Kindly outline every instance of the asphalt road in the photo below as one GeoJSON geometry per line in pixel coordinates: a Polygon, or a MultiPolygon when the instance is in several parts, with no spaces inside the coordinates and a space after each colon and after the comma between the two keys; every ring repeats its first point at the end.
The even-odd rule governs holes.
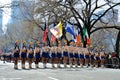
{"type": "MultiPolygon", "coordinates": [[[[4,63],[0,62],[0,80],[120,80],[120,69],[113,69],[103,68],[105,69],[99,68],[84,68],[86,67],[82,68],[68,68],[64,69],[66,68],[59,69],[55,68],[56,69],[52,69],[50,64],[46,65],[50,68],[44,69],[42,67],[42,63],[39,64],[40,68],[41,69],[33,69],[29,70],[29,69],[24,70],[20,68],[21,65],[19,64],[19,68],[18,70],[14,70],[13,67],[13,63],[8,63],[2,64],[4,63]]],[[[33,66],[34,68],[34,63],[33,66]]]]}

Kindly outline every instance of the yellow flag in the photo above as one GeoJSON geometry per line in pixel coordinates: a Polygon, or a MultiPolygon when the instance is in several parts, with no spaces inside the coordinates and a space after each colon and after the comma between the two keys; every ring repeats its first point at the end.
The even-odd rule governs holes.
{"type": "Polygon", "coordinates": [[[51,32],[56,38],[60,38],[62,35],[62,22],[60,21],[56,26],[50,29],[51,32]]]}

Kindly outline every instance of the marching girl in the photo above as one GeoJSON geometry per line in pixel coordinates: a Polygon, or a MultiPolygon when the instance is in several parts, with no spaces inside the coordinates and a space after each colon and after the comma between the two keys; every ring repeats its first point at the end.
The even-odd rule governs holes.
{"type": "Polygon", "coordinates": [[[65,39],[64,43],[64,46],[62,47],[63,59],[64,66],[66,69],[67,65],[68,55],[68,50],[67,41],[65,39]]]}
{"type": "Polygon", "coordinates": [[[28,58],[29,64],[29,68],[32,69],[32,63],[34,54],[34,50],[32,46],[32,42],[29,43],[28,52],[28,58]]]}
{"type": "Polygon", "coordinates": [[[47,62],[50,57],[49,53],[50,49],[48,45],[47,46],[47,42],[46,42],[44,47],[42,47],[42,56],[43,68],[47,68],[46,65],[47,62]]]}
{"type": "Polygon", "coordinates": [[[61,68],[60,63],[62,59],[62,54],[61,43],[62,42],[58,41],[57,54],[57,67],[60,68],[61,68]]]}
{"type": "Polygon", "coordinates": [[[85,60],[85,64],[88,68],[89,61],[89,57],[90,59],[89,54],[88,48],[84,48],[85,60]]]}
{"type": "Polygon", "coordinates": [[[21,49],[21,57],[22,69],[25,69],[25,63],[27,56],[27,49],[25,44],[26,42],[24,39],[23,44],[23,45],[21,49]]]}
{"type": "Polygon", "coordinates": [[[52,68],[55,68],[54,63],[55,65],[56,55],[56,45],[55,47],[53,42],[53,45],[50,49],[51,58],[52,68]]]}
{"type": "Polygon", "coordinates": [[[101,63],[101,67],[104,68],[105,58],[105,53],[103,49],[105,47],[103,46],[101,51],[100,54],[101,63]]]}
{"type": "Polygon", "coordinates": [[[79,44],[80,48],[78,50],[79,57],[80,67],[82,68],[83,67],[84,59],[84,52],[83,43],[81,41],[79,44]]]}
{"type": "Polygon", "coordinates": [[[96,46],[95,55],[95,66],[97,69],[100,59],[98,49],[96,46]]]}
{"type": "Polygon", "coordinates": [[[18,69],[18,65],[19,55],[20,51],[18,43],[20,41],[16,40],[13,52],[15,53],[13,54],[14,60],[14,69],[18,69]]]}
{"type": "Polygon", "coordinates": [[[57,54],[57,67],[60,68],[61,68],[60,63],[62,59],[62,52],[61,47],[61,43],[62,42],[58,41],[57,54]]]}
{"type": "Polygon", "coordinates": [[[94,65],[94,59],[95,55],[93,50],[93,46],[91,44],[90,46],[90,50],[89,48],[90,56],[90,65],[92,69],[94,65]]]}
{"type": "Polygon", "coordinates": [[[80,65],[81,69],[83,67],[84,57],[84,49],[83,48],[79,48],[79,55],[80,65]]]}
{"type": "Polygon", "coordinates": [[[78,63],[79,57],[78,52],[79,48],[77,47],[73,47],[74,51],[74,55],[75,67],[78,67],[78,63]]]}
{"type": "Polygon", "coordinates": [[[73,50],[74,52],[73,43],[74,42],[71,42],[69,47],[68,47],[69,59],[69,64],[72,69],[73,66],[74,54],[73,50]]]}
{"type": "Polygon", "coordinates": [[[39,65],[40,55],[41,51],[40,50],[40,45],[39,47],[40,42],[38,41],[37,40],[36,45],[34,50],[35,60],[35,67],[38,68],[39,68],[38,63],[39,65]]]}

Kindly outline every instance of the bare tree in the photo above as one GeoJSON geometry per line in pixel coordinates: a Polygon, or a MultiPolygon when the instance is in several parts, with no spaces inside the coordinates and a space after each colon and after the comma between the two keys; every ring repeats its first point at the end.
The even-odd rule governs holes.
{"type": "MultiPolygon", "coordinates": [[[[46,7],[47,9],[44,10],[47,12],[48,11],[55,13],[54,15],[58,21],[59,20],[58,18],[62,19],[61,18],[65,20],[69,20],[69,23],[74,24],[74,25],[77,25],[81,32],[81,37],[82,37],[82,39],[85,39],[83,38],[83,28],[85,26],[87,28],[88,34],[90,38],[90,36],[93,33],[99,30],[101,30],[101,29],[109,29],[109,28],[112,29],[112,28],[115,28],[115,29],[120,30],[120,28],[119,25],[113,24],[113,25],[109,25],[109,22],[107,22],[103,20],[103,17],[110,11],[113,13],[113,18],[116,13],[115,13],[114,9],[115,9],[115,7],[116,7],[120,5],[120,1],[115,1],[115,0],[102,0],[102,3],[101,0],[55,0],[53,1],[53,0],[41,0],[41,3],[48,4],[43,7],[46,7]],[[101,23],[105,25],[100,26],[99,25],[96,25],[97,23],[101,23]],[[69,13],[72,15],[70,17],[67,17],[67,15],[66,14],[69,14],[69,13]],[[70,19],[73,18],[74,16],[75,22],[73,23],[73,21],[70,19]],[[98,13],[100,10],[103,10],[102,13],[98,14],[98,13]],[[65,12],[65,14],[62,15],[62,12],[64,13],[65,12]],[[55,11],[55,9],[59,11],[55,11]],[[60,14],[60,11],[62,11],[60,14]],[[62,16],[59,16],[59,15],[62,15],[62,16]],[[57,14],[57,16],[55,14],[57,14]],[[67,18],[65,18],[66,16],[67,18]],[[59,9],[61,9],[59,10],[59,9]],[[64,16],[65,15],[65,17],[64,16]],[[47,7],[46,6],[47,6],[47,7]],[[104,9],[104,10],[103,9],[104,9]],[[52,10],[52,11],[51,11],[52,10]],[[72,13],[72,14],[71,13],[72,13]]],[[[86,43],[84,42],[84,45],[86,45],[86,43]]]]}
{"type": "MultiPolygon", "coordinates": [[[[114,28],[120,30],[120,27],[115,24],[113,25],[109,25],[109,22],[105,22],[105,21],[101,19],[111,10],[113,14],[115,14],[114,9],[115,7],[120,5],[120,1],[115,2],[114,0],[102,0],[103,2],[100,4],[99,4],[101,0],[37,0],[39,1],[36,3],[29,3],[21,2],[19,4],[19,8],[20,6],[23,16],[30,22],[31,22],[41,29],[43,31],[47,28],[43,26],[46,21],[48,27],[49,26],[54,23],[52,22],[57,22],[61,20],[62,20],[64,24],[63,24],[64,26],[66,21],[67,21],[72,24],[79,27],[82,39],[84,39],[83,36],[83,27],[85,26],[87,29],[89,36],[89,38],[91,34],[101,29],[103,29],[110,28],[110,29],[114,28]],[[102,13],[98,14],[99,11],[104,9],[104,11],[102,13]],[[97,25],[95,25],[99,23],[105,24],[101,26],[97,25]]],[[[63,30],[63,33],[65,33],[65,30],[63,30]]],[[[84,44],[85,45],[86,45],[85,41],[84,44]]]]}

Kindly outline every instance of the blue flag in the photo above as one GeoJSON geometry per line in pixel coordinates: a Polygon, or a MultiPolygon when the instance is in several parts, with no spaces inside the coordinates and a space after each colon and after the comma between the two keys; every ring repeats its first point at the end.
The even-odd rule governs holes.
{"type": "Polygon", "coordinates": [[[66,32],[68,32],[72,35],[73,35],[74,38],[76,38],[76,34],[74,33],[74,29],[72,25],[70,25],[67,21],[66,24],[66,29],[65,27],[66,32]]]}

